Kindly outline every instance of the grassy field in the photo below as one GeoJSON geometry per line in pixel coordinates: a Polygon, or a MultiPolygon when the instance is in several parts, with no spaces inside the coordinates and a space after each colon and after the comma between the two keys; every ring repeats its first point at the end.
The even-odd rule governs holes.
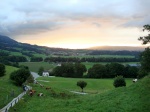
{"type": "Polygon", "coordinates": [[[20,65],[24,65],[29,67],[30,71],[37,72],[38,72],[39,68],[42,67],[46,70],[50,70],[54,68],[56,65],[56,64],[45,62],[22,62],[18,64],[20,65]]]}
{"type": "MultiPolygon", "coordinates": [[[[89,79],[83,78],[85,79],[81,78],[65,78],[55,77],[49,78],[45,77],[41,77],[37,79],[39,80],[38,81],[42,84],[46,86],[49,86],[53,88],[57,88],[61,90],[74,91],[81,91],[81,89],[77,86],[76,85],[77,81],[82,80],[86,81],[87,82],[87,86],[84,91],[84,92],[91,93],[102,93],[112,89],[114,89],[113,84],[113,79],[89,79]],[[44,82],[43,80],[50,81],[48,82],[44,82]]],[[[130,79],[126,79],[127,86],[131,85],[132,84],[132,80],[130,79]]]]}
{"type": "MultiPolygon", "coordinates": [[[[21,100],[19,104],[18,104],[9,112],[13,112],[14,108],[19,112],[42,112],[40,111],[49,112],[60,112],[58,111],[67,112],[101,112],[99,111],[106,112],[129,112],[133,110],[133,112],[139,112],[142,110],[138,110],[138,106],[134,106],[132,110],[133,105],[141,103],[138,95],[141,93],[136,92],[140,89],[138,88],[143,89],[139,92],[143,91],[148,98],[147,93],[149,92],[145,93],[145,88],[140,88],[142,85],[141,81],[140,83],[139,81],[140,85],[136,84],[132,84],[132,83],[131,79],[126,79],[127,85],[127,87],[124,87],[116,89],[112,86],[113,79],[82,79],[84,80],[88,83],[86,89],[85,87],[85,92],[88,92],[88,95],[77,95],[67,92],[72,90],[77,91],[81,91],[81,89],[80,88],[76,86],[76,82],[81,79],[64,78],[60,78],[56,77],[57,78],[38,78],[39,83],[43,84],[45,87],[43,88],[40,87],[39,84],[32,85],[34,90],[38,91],[37,92],[33,97],[31,97],[27,95],[21,100]],[[54,90],[56,94],[52,95],[50,90],[45,90],[46,87],[50,87],[54,90]],[[37,94],[41,92],[44,93],[44,97],[38,97],[37,94]],[[133,98],[137,98],[136,100],[132,102],[132,106],[128,103],[135,99],[133,98]],[[60,93],[63,93],[61,92],[65,93],[65,96],[61,96],[60,93]],[[49,82],[43,82],[42,80],[51,81],[49,82]],[[133,94],[134,96],[135,97],[131,98],[133,94]],[[135,90],[133,89],[139,89],[137,90],[133,91],[135,90]],[[123,98],[123,103],[122,101],[123,98]],[[106,109],[107,111],[104,110],[106,109]]],[[[140,105],[140,108],[143,109],[143,105],[144,104],[140,105]]],[[[146,105],[146,110],[148,107],[148,105],[146,105]]],[[[146,103],[148,102],[147,100],[146,103]]],[[[144,111],[147,112],[149,111],[144,111]]]]}
{"type": "Polygon", "coordinates": [[[2,108],[4,106],[15,97],[19,94],[20,94],[22,90],[23,89],[14,85],[13,84],[9,78],[10,73],[14,71],[15,70],[16,70],[18,69],[10,66],[6,66],[6,75],[2,77],[0,77],[0,108],[2,108]],[[14,96],[11,94],[13,90],[15,91],[14,94],[14,96]]]}
{"type": "Polygon", "coordinates": [[[64,90],[65,96],[60,96],[60,92],[63,90],[54,90],[56,91],[55,93],[57,94],[53,95],[51,94],[50,90],[45,90],[45,88],[38,87],[40,86],[38,85],[33,85],[35,90],[37,90],[37,93],[42,91],[45,95],[46,96],[41,97],[37,97],[39,96],[35,95],[31,97],[27,95],[14,107],[10,110],[10,112],[14,112],[14,109],[18,112],[61,112],[108,112],[149,112],[150,106],[150,99],[149,101],[150,95],[150,85],[149,87],[150,80],[150,76],[149,76],[138,82],[127,87],[122,87],[110,90],[111,91],[104,92],[100,94],[77,95],[74,95],[69,93],[65,91],[64,90]]]}

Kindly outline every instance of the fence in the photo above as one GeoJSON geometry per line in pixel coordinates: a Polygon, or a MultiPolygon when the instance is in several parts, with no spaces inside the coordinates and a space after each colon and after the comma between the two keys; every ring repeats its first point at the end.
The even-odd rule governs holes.
{"type": "MultiPolygon", "coordinates": [[[[9,108],[12,107],[17,103],[18,103],[19,100],[25,95],[27,91],[25,91],[23,92],[15,98],[13,100],[0,110],[0,112],[8,112],[9,108]]],[[[32,89],[32,88],[28,86],[28,90],[32,89]]]]}

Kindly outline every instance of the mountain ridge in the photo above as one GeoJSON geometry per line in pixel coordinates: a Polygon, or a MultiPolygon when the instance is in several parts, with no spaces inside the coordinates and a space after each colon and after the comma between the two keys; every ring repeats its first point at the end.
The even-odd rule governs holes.
{"type": "MultiPolygon", "coordinates": [[[[0,49],[3,49],[7,47],[7,48],[14,47],[29,48],[29,46],[31,51],[31,49],[34,50],[36,49],[37,51],[37,47],[39,50],[39,48],[41,49],[45,48],[43,49],[56,50],[61,50],[59,51],[64,50],[76,50],[78,49],[60,48],[50,47],[46,46],[34,45],[27,43],[22,43],[15,40],[7,36],[1,35],[0,36],[0,49]]],[[[84,49],[85,50],[102,50],[117,51],[125,50],[132,51],[144,51],[145,48],[142,46],[95,46],[93,47],[92,47],[84,49]]],[[[81,50],[80,48],[79,50],[81,50]]]]}
{"type": "Polygon", "coordinates": [[[136,51],[144,51],[145,47],[141,46],[96,46],[88,48],[90,50],[112,50],[117,51],[120,50],[118,51],[123,50],[136,51]]]}

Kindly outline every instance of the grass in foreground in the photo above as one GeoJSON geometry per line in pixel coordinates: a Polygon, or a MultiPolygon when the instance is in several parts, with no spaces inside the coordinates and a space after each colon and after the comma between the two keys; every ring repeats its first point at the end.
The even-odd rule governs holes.
{"type": "Polygon", "coordinates": [[[17,70],[17,68],[9,66],[6,66],[6,75],[2,77],[0,77],[0,108],[4,107],[5,105],[11,101],[11,100],[22,92],[22,88],[18,87],[13,84],[9,78],[10,73],[14,71],[15,70],[17,70]],[[11,91],[14,91],[14,95],[12,94],[13,92],[11,91]]]}

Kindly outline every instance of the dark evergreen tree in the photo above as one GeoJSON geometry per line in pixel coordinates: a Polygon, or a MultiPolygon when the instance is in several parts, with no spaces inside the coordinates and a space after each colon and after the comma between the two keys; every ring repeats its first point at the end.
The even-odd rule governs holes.
{"type": "Polygon", "coordinates": [[[0,63],[0,77],[4,76],[6,71],[5,70],[5,65],[0,63]]]}

